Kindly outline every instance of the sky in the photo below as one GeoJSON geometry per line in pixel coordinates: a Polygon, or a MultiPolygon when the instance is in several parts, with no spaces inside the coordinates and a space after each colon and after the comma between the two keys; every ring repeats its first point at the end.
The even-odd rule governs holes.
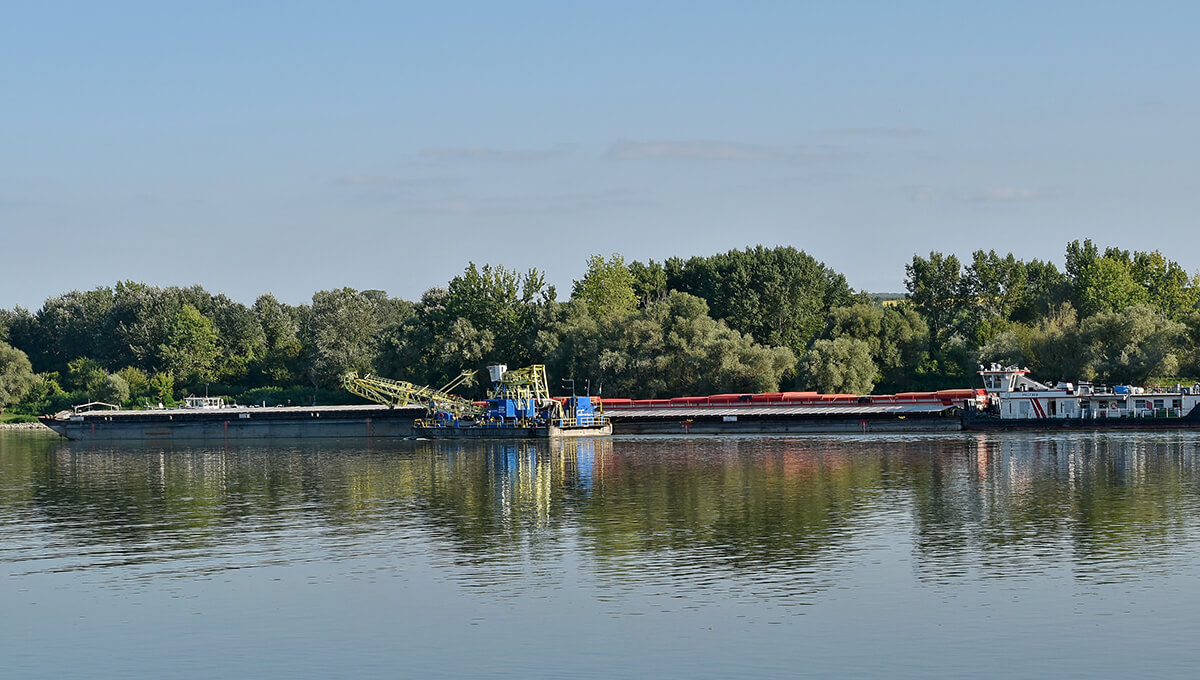
{"type": "Polygon", "coordinates": [[[131,280],[161,286],[198,284],[248,304],[264,292],[296,305],[332,288],[381,289],[408,300],[462,272],[469,262],[544,271],[564,299],[592,254],[639,260],[703,256],[756,245],[797,247],[845,275],[853,287],[874,292],[904,291],[904,264],[935,250],[967,257],[977,248],[1062,263],[1066,242],[1084,238],[1128,249],[1159,250],[1195,273],[1200,219],[1200,2],[1020,2],[522,2],[16,2],[0,0],[0,308],[39,308],[46,297],[131,280]]]}

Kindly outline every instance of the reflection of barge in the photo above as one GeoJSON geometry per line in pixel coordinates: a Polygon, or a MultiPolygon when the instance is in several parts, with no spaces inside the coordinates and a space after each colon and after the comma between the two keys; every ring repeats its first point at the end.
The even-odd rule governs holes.
{"type": "Polygon", "coordinates": [[[989,368],[980,370],[988,396],[987,401],[978,408],[964,409],[963,428],[971,430],[992,429],[1127,429],[1134,430],[1200,428],[1200,385],[1189,387],[1179,386],[1169,391],[1148,391],[1139,387],[1126,386],[1106,387],[1083,382],[1077,384],[1061,383],[1051,386],[1029,379],[1027,369],[1012,367],[1003,368],[995,364],[989,368]]]}

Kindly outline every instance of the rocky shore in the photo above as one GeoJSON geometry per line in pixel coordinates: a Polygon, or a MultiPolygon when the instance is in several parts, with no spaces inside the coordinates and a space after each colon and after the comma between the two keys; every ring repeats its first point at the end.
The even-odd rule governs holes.
{"type": "Polygon", "coordinates": [[[51,430],[40,423],[0,423],[0,431],[30,431],[53,432],[51,430]]]}

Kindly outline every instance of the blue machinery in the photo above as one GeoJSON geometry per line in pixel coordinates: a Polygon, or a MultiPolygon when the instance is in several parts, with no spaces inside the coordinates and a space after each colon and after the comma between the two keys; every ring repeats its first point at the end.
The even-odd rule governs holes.
{"type": "Polygon", "coordinates": [[[505,365],[487,366],[492,386],[485,401],[471,402],[448,392],[473,376],[473,372],[465,372],[452,382],[440,389],[371,376],[361,377],[352,372],[343,378],[343,384],[347,391],[388,406],[421,405],[427,409],[429,420],[418,420],[415,427],[428,427],[505,429],[557,427],[565,429],[605,425],[606,420],[589,397],[552,398],[549,393],[545,365],[537,365],[509,371],[505,365]]]}

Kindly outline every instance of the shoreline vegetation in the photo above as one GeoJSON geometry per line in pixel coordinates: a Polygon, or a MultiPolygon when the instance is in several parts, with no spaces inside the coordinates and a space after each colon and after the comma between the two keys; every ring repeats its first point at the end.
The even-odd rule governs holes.
{"type": "MultiPolygon", "coordinates": [[[[976,250],[967,262],[938,252],[914,256],[906,268],[904,295],[856,293],[843,276],[797,248],[758,246],[705,257],[627,263],[621,255],[592,256],[564,301],[540,271],[470,264],[443,287],[430,288],[416,302],[390,296],[384,291],[345,288],[316,292],[310,304],[287,305],[266,292],[249,306],[196,286],[162,288],[129,281],[48,298],[39,310],[0,308],[0,423],[96,401],[139,407],[175,404],[188,394],[223,396],[243,404],[360,403],[340,388],[340,377],[350,370],[440,387],[463,371],[501,362],[516,367],[545,362],[555,392],[575,391],[634,398],[797,389],[833,393],[899,392],[976,386],[978,363],[1027,365],[1041,381],[1076,380],[1139,384],[1191,384],[1200,372],[1200,279],[1160,253],[1104,249],[1087,240],[1068,243],[1062,272],[1053,263],[976,250]]],[[[461,390],[465,397],[481,397],[485,386],[477,382],[461,390]]]]}

